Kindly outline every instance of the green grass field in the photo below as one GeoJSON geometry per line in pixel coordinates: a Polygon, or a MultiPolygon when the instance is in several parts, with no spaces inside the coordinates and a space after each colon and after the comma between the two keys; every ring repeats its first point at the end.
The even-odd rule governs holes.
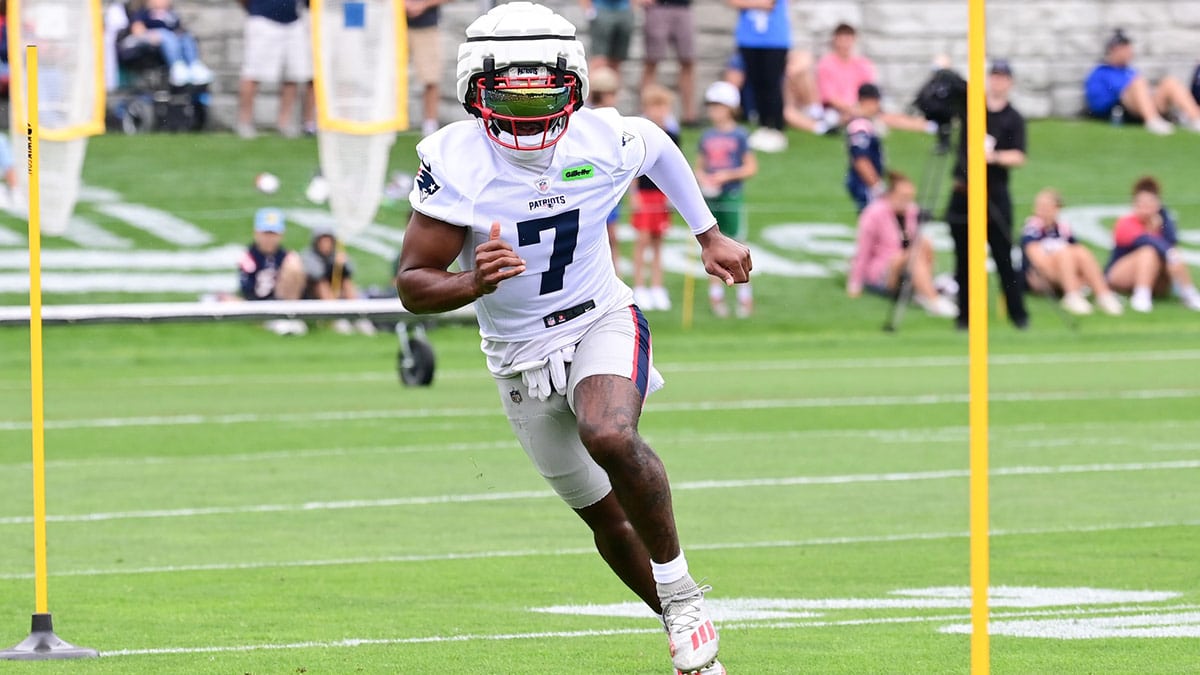
{"type": "MultiPolygon", "coordinates": [[[[429,333],[439,358],[433,387],[403,389],[395,379],[396,338],[343,336],[319,328],[303,338],[283,339],[250,324],[47,327],[45,341],[51,611],[62,638],[103,652],[97,661],[0,665],[4,673],[669,673],[662,633],[592,551],[587,528],[545,488],[510,433],[470,327],[442,325],[429,333]]],[[[706,578],[722,629],[722,660],[732,673],[963,673],[968,669],[967,336],[913,309],[896,336],[879,331],[887,306],[878,299],[845,300],[835,254],[781,245],[769,227],[797,223],[850,224],[838,141],[795,137],[789,154],[762,158],[763,174],[750,188],[755,253],[779,258],[756,279],[757,315],[748,321],[718,321],[701,305],[691,330],[680,327],[680,274],[669,276],[677,309],[649,315],[666,388],[649,399],[641,429],[668,465],[683,543],[695,575],[706,578]],[[782,262],[825,265],[826,276],[787,277],[782,262]]],[[[992,657],[994,673],[1196,673],[1200,628],[1200,502],[1196,489],[1200,459],[1200,317],[1164,300],[1152,314],[1086,318],[1072,331],[1041,298],[1031,297],[1033,329],[1018,333],[993,314],[991,339],[992,657]]],[[[316,162],[314,142],[212,136],[98,137],[90,147],[84,182],[183,218],[212,234],[213,245],[244,242],[254,207],[305,208],[299,192],[316,162]],[[252,176],[263,169],[280,174],[285,187],[273,202],[252,190],[252,176]]],[[[1032,124],[1030,165],[1015,175],[1019,213],[1041,185],[1057,185],[1073,205],[1120,206],[1137,174],[1159,173],[1196,254],[1200,137],[1151,138],[1138,130],[1070,122],[1032,124]]],[[[33,607],[28,330],[5,327],[0,341],[0,647],[23,639],[33,607]]],[[[898,133],[888,140],[893,165],[919,176],[929,140],[898,133]]],[[[145,251],[171,248],[87,204],[80,211],[145,251]]],[[[48,303],[188,298],[194,293],[48,293],[48,303]]],[[[386,283],[388,260],[353,248],[365,281],[386,283]]],[[[393,155],[396,168],[409,167],[413,137],[402,137],[393,155]]],[[[378,220],[399,229],[405,209],[391,207],[378,220]]],[[[78,249],[71,241],[49,239],[47,249],[78,249]]],[[[288,243],[304,245],[305,230],[292,228],[288,243]]]]}

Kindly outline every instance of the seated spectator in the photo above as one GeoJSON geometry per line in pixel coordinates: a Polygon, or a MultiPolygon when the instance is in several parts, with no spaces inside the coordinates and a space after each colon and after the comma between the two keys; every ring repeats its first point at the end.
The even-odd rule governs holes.
{"type": "Polygon", "coordinates": [[[204,85],[212,82],[212,72],[199,60],[197,43],[192,35],[183,29],[182,21],[171,5],[171,0],[147,0],[145,8],[133,13],[130,18],[129,35],[125,38],[126,46],[138,43],[150,44],[157,47],[169,69],[169,81],[173,86],[204,85]]]}
{"type": "MultiPolygon", "coordinates": [[[[339,249],[334,233],[328,230],[318,229],[313,232],[310,247],[303,252],[301,257],[306,281],[304,299],[324,300],[345,299],[356,299],[361,296],[353,278],[353,267],[344,250],[339,249]]],[[[353,324],[346,318],[335,319],[331,325],[335,332],[342,334],[350,334],[356,329],[364,335],[374,335],[376,331],[373,323],[365,317],[359,319],[353,324]]]]}
{"type": "MultiPolygon", "coordinates": [[[[663,238],[671,224],[671,216],[667,198],[648,176],[640,176],[633,192],[632,224],[637,234],[633,249],[633,287],[634,301],[642,310],[671,310],[671,300],[663,282],[662,251],[663,238]],[[651,256],[650,271],[650,287],[646,286],[646,264],[645,257],[648,250],[651,256]]],[[[668,128],[675,100],[673,92],[659,84],[651,84],[642,91],[642,116],[658,124],[679,147],[680,138],[678,133],[668,128]]]]}
{"type": "Polygon", "coordinates": [[[817,62],[816,77],[821,107],[833,113],[824,119],[832,125],[839,126],[846,124],[855,115],[859,89],[862,85],[877,82],[876,69],[869,59],[856,53],[857,32],[852,26],[842,23],[833,30],[832,49],[817,62]]]}
{"type": "Polygon", "coordinates": [[[847,127],[847,148],[850,162],[846,178],[846,187],[857,207],[857,212],[861,213],[873,198],[883,193],[885,189],[882,144],[873,120],[880,110],[880,91],[875,85],[867,83],[860,86],[856,96],[858,101],[853,110],[853,115],[847,127]]]}
{"type": "Polygon", "coordinates": [[[1083,284],[1091,288],[1102,311],[1110,315],[1122,315],[1123,306],[1106,281],[1099,265],[1089,249],[1076,241],[1068,224],[1059,218],[1062,200],[1058,192],[1052,189],[1045,189],[1038,193],[1034,202],[1034,213],[1025,222],[1021,243],[1024,276],[1028,288],[1040,293],[1053,291],[1062,294],[1061,305],[1069,313],[1079,315],[1091,314],[1094,308],[1081,291],[1083,284]]]}
{"type": "Polygon", "coordinates": [[[1117,291],[1131,293],[1130,306],[1135,312],[1151,312],[1154,297],[1164,297],[1170,288],[1187,308],[1200,312],[1200,295],[1192,281],[1188,268],[1177,247],[1177,233],[1175,221],[1162,203],[1160,184],[1152,177],[1143,177],[1136,182],[1133,189],[1133,212],[1117,220],[1114,230],[1114,247],[1106,269],[1106,277],[1110,286],[1117,291]]]}
{"type": "Polygon", "coordinates": [[[860,297],[864,289],[893,298],[899,291],[903,276],[908,273],[915,302],[932,316],[950,318],[958,316],[958,309],[952,301],[939,294],[934,283],[934,250],[929,240],[919,234],[919,210],[915,200],[916,188],[910,179],[898,172],[890,172],[886,178],[886,189],[863,210],[859,218],[857,242],[847,281],[847,295],[852,298],[860,297]]]}
{"type": "MultiPolygon", "coordinates": [[[[254,222],[254,239],[239,262],[241,295],[244,300],[252,301],[273,300],[300,300],[305,284],[304,268],[300,257],[282,246],[282,238],[287,226],[282,211],[274,208],[263,208],[256,212],[254,222]]],[[[280,319],[268,322],[265,327],[281,335],[307,333],[307,326],[300,320],[280,319]]]]}
{"type": "Polygon", "coordinates": [[[1093,116],[1106,119],[1113,118],[1115,108],[1121,106],[1123,117],[1142,121],[1148,131],[1157,135],[1173,134],[1174,126],[1164,117],[1174,110],[1179,114],[1180,122],[1193,131],[1200,132],[1200,107],[1179,81],[1168,76],[1163,78],[1154,86],[1132,66],[1133,48],[1130,38],[1119,28],[1107,42],[1104,60],[1094,68],[1085,81],[1085,95],[1089,113],[1093,116]]]}
{"type": "Polygon", "coordinates": [[[820,135],[824,135],[837,127],[838,117],[835,110],[826,115],[826,109],[819,102],[820,97],[813,66],[811,53],[805,50],[794,49],[789,52],[785,71],[784,94],[784,112],[785,120],[790,127],[820,135]]]}

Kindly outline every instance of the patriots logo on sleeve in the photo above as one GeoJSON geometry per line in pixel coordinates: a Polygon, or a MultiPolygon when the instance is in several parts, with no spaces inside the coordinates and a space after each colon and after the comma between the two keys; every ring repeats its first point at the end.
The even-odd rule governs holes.
{"type": "Polygon", "coordinates": [[[420,166],[419,170],[415,178],[415,185],[419,193],[419,201],[423,202],[437,192],[442,187],[436,181],[433,176],[430,165],[427,161],[422,160],[420,166]]]}

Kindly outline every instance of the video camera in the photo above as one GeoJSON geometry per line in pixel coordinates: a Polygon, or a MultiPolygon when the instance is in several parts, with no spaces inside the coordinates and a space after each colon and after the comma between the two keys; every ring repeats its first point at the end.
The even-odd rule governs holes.
{"type": "Polygon", "coordinates": [[[964,120],[967,106],[967,81],[957,73],[945,67],[934,72],[930,79],[920,88],[913,102],[913,106],[927,119],[938,124],[938,149],[944,151],[949,149],[952,126],[955,119],[964,120]]]}

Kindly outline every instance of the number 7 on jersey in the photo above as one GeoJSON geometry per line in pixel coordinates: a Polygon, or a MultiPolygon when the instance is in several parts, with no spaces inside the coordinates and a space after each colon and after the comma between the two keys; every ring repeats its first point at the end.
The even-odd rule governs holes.
{"type": "Polygon", "coordinates": [[[545,217],[523,221],[516,223],[518,232],[518,246],[522,247],[535,245],[541,242],[541,233],[545,230],[553,230],[554,236],[553,245],[547,268],[541,275],[540,296],[563,289],[565,267],[573,261],[573,255],[576,248],[579,225],[579,209],[574,209],[545,217]]]}

